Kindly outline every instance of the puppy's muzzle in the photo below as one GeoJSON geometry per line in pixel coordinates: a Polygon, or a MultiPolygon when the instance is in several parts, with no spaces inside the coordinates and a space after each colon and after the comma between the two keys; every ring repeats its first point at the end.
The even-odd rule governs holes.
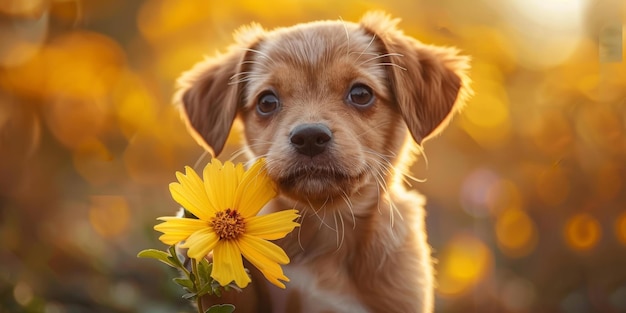
{"type": "Polygon", "coordinates": [[[326,125],[319,123],[313,123],[311,124],[302,124],[295,127],[290,134],[290,144],[295,148],[298,153],[312,157],[313,157],[324,152],[331,141],[333,137],[331,130],[326,125]]]}

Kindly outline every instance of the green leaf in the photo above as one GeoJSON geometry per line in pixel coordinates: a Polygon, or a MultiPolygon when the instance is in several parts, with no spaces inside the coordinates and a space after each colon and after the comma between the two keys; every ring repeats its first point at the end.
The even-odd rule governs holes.
{"type": "Polygon", "coordinates": [[[158,260],[172,267],[176,268],[180,268],[180,266],[174,262],[170,260],[168,255],[166,252],[154,249],[147,249],[140,251],[137,255],[137,257],[142,258],[150,258],[158,260]]]}
{"type": "Polygon", "coordinates": [[[207,294],[212,295],[216,295],[217,297],[221,297],[221,295],[223,287],[216,281],[211,278],[210,277],[210,281],[205,282],[203,285],[202,284],[197,292],[199,296],[202,296],[207,294]]]}
{"type": "Polygon", "coordinates": [[[180,286],[188,288],[189,290],[193,290],[194,289],[194,285],[192,281],[186,278],[173,278],[173,281],[180,286]]]}
{"type": "Polygon", "coordinates": [[[214,279],[211,283],[212,294],[217,295],[215,296],[221,297],[222,295],[222,290],[227,291],[226,288],[227,286],[224,287],[224,288],[215,280],[214,279]]]}
{"type": "Polygon", "coordinates": [[[202,259],[198,264],[198,274],[199,278],[203,285],[206,283],[209,283],[213,280],[210,276],[212,269],[212,264],[207,261],[206,259],[202,259]]]}
{"type": "Polygon", "coordinates": [[[195,293],[187,293],[183,295],[182,294],[182,298],[186,300],[192,300],[196,298],[197,296],[197,294],[195,293]]]}
{"type": "Polygon", "coordinates": [[[172,245],[168,250],[170,254],[171,255],[167,258],[169,259],[174,263],[178,265],[179,269],[183,267],[183,263],[179,258],[177,252],[176,254],[176,249],[175,245],[172,245]]]}
{"type": "Polygon", "coordinates": [[[206,313],[231,313],[235,311],[235,306],[231,304],[222,304],[220,305],[214,305],[209,308],[204,312],[206,313]]]}
{"type": "Polygon", "coordinates": [[[219,287],[217,288],[213,288],[212,286],[211,290],[212,288],[212,294],[218,297],[221,297],[222,295],[222,291],[219,287]]]}

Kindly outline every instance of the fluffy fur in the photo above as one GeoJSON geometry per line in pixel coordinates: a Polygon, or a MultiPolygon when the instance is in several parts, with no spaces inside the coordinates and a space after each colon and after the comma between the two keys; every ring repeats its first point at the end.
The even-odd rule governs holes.
{"type": "MultiPolygon", "coordinates": [[[[267,31],[255,24],[241,28],[235,35],[237,41],[225,54],[206,59],[181,76],[175,98],[193,135],[216,156],[221,152],[235,117],[243,122],[247,149],[251,158],[266,157],[268,174],[279,185],[280,195],[264,208],[266,213],[294,207],[301,212],[301,227],[277,243],[287,252],[292,262],[283,269],[290,280],[285,291],[270,285],[251,267],[254,282],[241,293],[234,292],[214,301],[235,303],[238,312],[431,312],[433,308],[433,274],[430,248],[427,243],[424,225],[424,197],[413,191],[406,191],[400,181],[411,161],[412,148],[440,131],[470,92],[466,73],[469,59],[458,55],[455,49],[429,46],[403,34],[397,27],[398,20],[379,12],[365,14],[359,23],[336,21],[320,21],[267,31]],[[321,153],[311,156],[298,152],[290,138],[296,127],[305,124],[323,125],[329,129],[331,138],[321,153]],[[373,94],[373,102],[365,106],[356,105],[349,96],[355,86],[366,86],[373,94]],[[268,92],[276,97],[279,105],[268,113],[259,112],[257,105],[268,92]]],[[[361,88],[355,97],[364,96],[361,88]]]]}

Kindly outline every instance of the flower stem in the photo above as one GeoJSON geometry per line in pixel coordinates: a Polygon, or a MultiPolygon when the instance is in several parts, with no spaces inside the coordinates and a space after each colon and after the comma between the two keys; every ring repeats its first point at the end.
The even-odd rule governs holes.
{"type": "MultiPolygon", "coordinates": [[[[192,272],[194,275],[193,283],[197,293],[199,290],[200,286],[200,282],[197,267],[197,263],[195,259],[191,257],[192,263],[192,272]]],[[[196,303],[198,308],[198,312],[200,313],[204,313],[205,312],[203,306],[201,298],[202,297],[198,295],[197,297],[196,295],[196,303]]]]}

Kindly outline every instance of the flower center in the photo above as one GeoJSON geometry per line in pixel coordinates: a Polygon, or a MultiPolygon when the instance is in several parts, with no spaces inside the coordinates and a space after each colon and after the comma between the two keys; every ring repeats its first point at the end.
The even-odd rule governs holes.
{"type": "Polygon", "coordinates": [[[216,213],[215,217],[212,218],[210,225],[218,236],[222,239],[236,239],[240,235],[244,233],[245,227],[244,219],[236,210],[226,209],[225,211],[221,211],[216,213]]]}

